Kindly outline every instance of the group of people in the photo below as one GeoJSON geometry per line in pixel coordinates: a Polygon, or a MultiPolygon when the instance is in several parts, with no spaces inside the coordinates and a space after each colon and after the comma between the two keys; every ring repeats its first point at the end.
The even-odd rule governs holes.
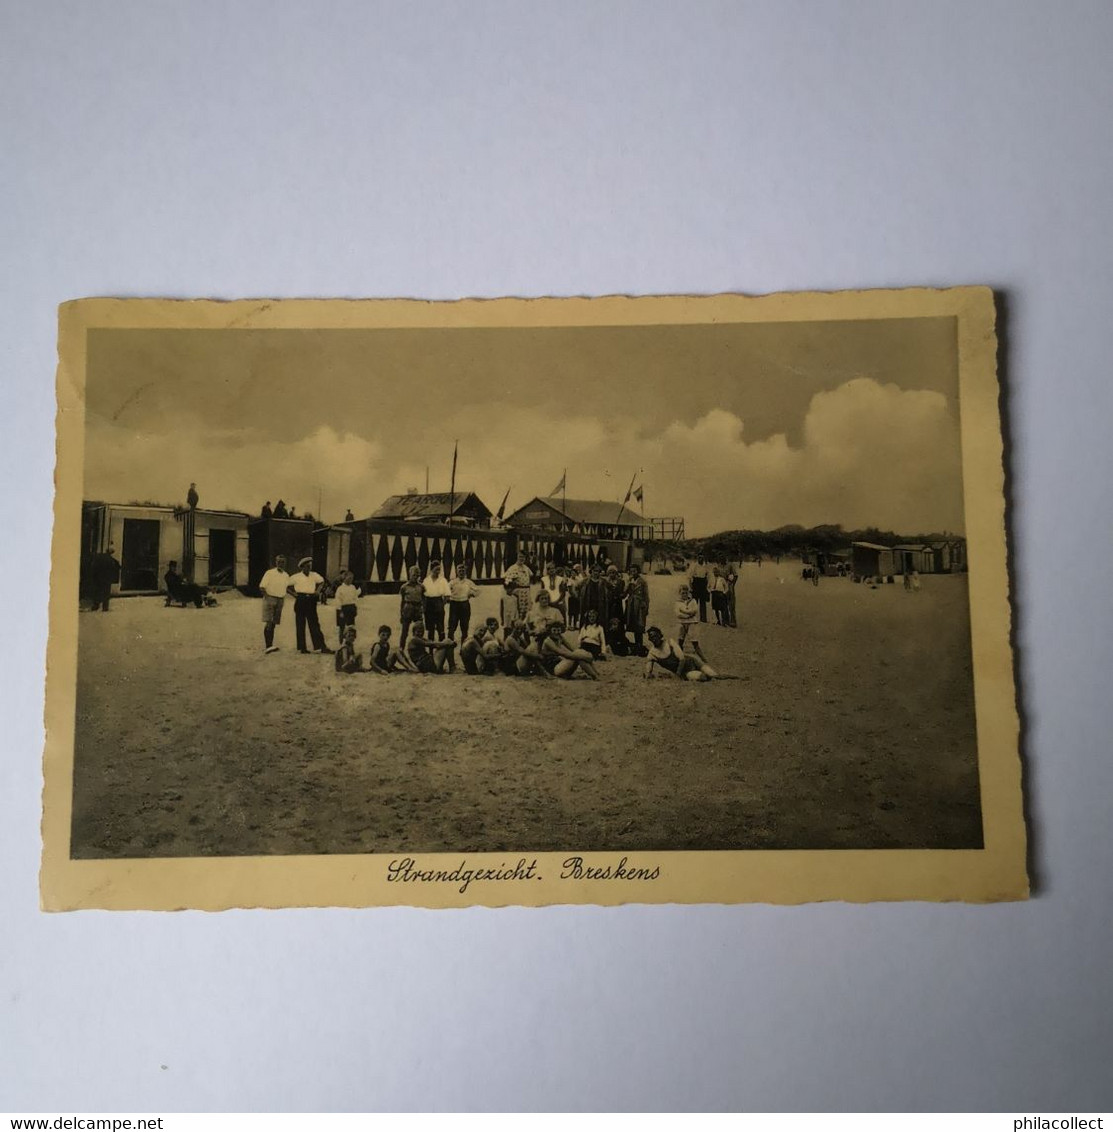
{"type": "Polygon", "coordinates": [[[691,596],[698,604],[700,622],[708,622],[707,609],[709,602],[717,626],[737,628],[737,613],[736,590],[739,575],[736,567],[725,561],[717,564],[710,563],[705,554],[701,551],[689,571],[689,584],[691,596]]]}
{"type": "Polygon", "coordinates": [[[708,662],[699,640],[700,607],[687,584],[681,587],[674,609],[676,632],[672,637],[648,623],[650,604],[648,583],[635,563],[624,578],[615,565],[561,568],[548,562],[537,581],[526,556],[521,553],[504,575],[500,612],[472,628],[472,603],[480,591],[461,563],[448,578],[440,562],[432,562],[424,579],[415,565],[399,589],[399,633],[395,644],[393,626],[381,624],[366,658],[357,645],[358,591],[351,572],[345,572],[333,590],[339,646],[335,651],[325,644],[317,607],[330,595],[326,580],[312,568],[311,557],[301,559],[296,573],[288,574],[282,555],[260,581],[263,598],[264,653],[275,653],[274,633],[287,598],[293,598],[298,652],[334,654],[336,672],[450,674],[462,669],[468,675],[504,675],[600,679],[598,665],[616,657],[644,657],[646,677],[667,676],[692,680],[723,678],[708,662]]]}
{"type": "MultiPolygon", "coordinates": [[[[288,504],[280,498],[272,507],[271,501],[267,500],[260,510],[260,517],[264,519],[295,519],[299,517],[293,504],[288,504]]],[[[354,515],[349,507],[346,512],[344,522],[350,522],[354,520],[354,515]]],[[[299,518],[314,519],[312,512],[308,512],[299,518]]]]}

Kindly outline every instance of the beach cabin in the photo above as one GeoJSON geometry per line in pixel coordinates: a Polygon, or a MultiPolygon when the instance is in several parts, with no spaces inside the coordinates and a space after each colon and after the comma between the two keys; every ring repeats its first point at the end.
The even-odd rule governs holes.
{"type": "Polygon", "coordinates": [[[894,548],[866,542],[854,542],[851,547],[851,557],[853,572],[857,577],[885,577],[902,572],[897,568],[894,548]]]}
{"type": "Polygon", "coordinates": [[[88,571],[94,556],[112,546],[121,565],[121,576],[112,593],[125,594],[157,593],[164,588],[163,577],[172,561],[178,561],[180,573],[199,584],[226,588],[248,584],[248,515],[239,512],[138,503],[118,504],[87,500],[82,506],[82,592],[85,592],[88,571]]]}

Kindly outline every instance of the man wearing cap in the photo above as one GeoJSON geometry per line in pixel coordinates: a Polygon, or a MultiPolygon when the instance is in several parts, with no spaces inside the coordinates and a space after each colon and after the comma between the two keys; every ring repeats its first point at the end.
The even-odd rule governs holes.
{"type": "Polygon", "coordinates": [[[263,599],[262,615],[264,638],[264,653],[268,654],[278,651],[278,646],[274,644],[274,629],[281,621],[282,611],[291,580],[286,570],[286,558],[282,554],[275,557],[275,566],[265,572],[260,582],[263,599]]]}
{"type": "Polygon", "coordinates": [[[324,654],[332,654],[334,650],[327,647],[319,622],[317,608],[319,596],[326,579],[312,569],[312,558],[307,556],[299,560],[299,570],[291,576],[288,590],[295,598],[295,622],[297,649],[301,654],[311,651],[306,648],[305,633],[307,624],[315,651],[324,654]]]}

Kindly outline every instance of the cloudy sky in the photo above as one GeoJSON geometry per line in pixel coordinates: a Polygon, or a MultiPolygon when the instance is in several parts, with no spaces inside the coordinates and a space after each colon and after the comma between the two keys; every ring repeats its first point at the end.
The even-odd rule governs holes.
{"type": "Polygon", "coordinates": [[[386,496],[416,487],[448,491],[454,440],[459,440],[457,490],[475,490],[493,511],[510,487],[508,511],[553,488],[568,467],[568,497],[620,500],[636,472],[648,514],[684,516],[690,536],[738,527],[769,528],[788,523],[875,526],[905,532],[963,530],[954,325],[950,318],[851,322],[564,328],[464,328],[405,330],[100,330],[89,332],[85,498],[182,502],[190,481],[197,481],[202,506],[252,511],[279,498],[316,513],[320,491],[325,520],[368,516],[386,496]]]}

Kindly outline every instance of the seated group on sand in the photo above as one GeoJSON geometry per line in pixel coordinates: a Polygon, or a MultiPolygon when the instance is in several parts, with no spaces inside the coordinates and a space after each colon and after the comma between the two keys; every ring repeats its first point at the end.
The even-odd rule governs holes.
{"type": "Polygon", "coordinates": [[[433,563],[424,581],[415,567],[400,590],[400,638],[395,645],[391,625],[381,625],[366,660],[358,648],[354,608],[337,595],[351,617],[337,617],[342,644],[335,657],[336,672],[441,674],[496,675],[570,679],[579,675],[598,681],[598,664],[614,657],[644,657],[644,677],[664,676],[699,681],[720,678],[700,649],[696,605],[684,591],[675,609],[678,622],[676,638],[668,638],[655,625],[646,630],[649,601],[648,588],[636,564],[625,579],[611,565],[606,576],[594,566],[575,590],[574,621],[568,612],[573,594],[551,562],[542,576],[540,590],[533,595],[533,574],[522,555],[505,576],[501,619],[492,616],[470,631],[470,602],[479,592],[461,565],[450,583],[441,573],[441,563],[433,563]],[[447,635],[445,631],[445,604],[450,612],[447,635]]]}

